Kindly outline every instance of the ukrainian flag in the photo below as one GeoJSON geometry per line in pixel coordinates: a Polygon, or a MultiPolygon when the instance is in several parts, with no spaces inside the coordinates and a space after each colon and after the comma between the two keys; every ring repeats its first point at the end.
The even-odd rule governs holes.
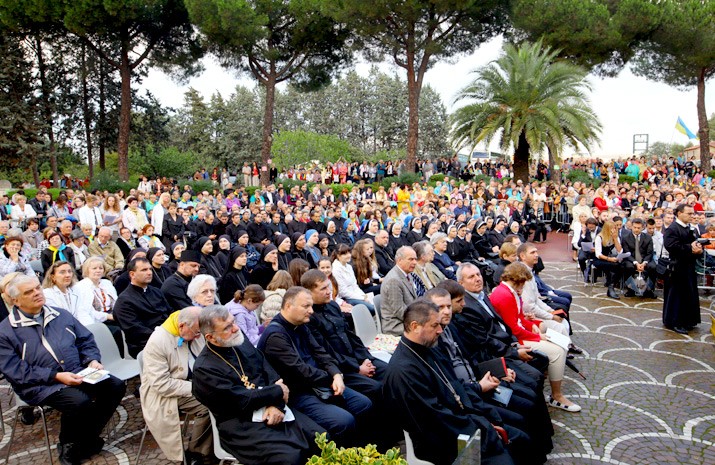
{"type": "Polygon", "coordinates": [[[687,136],[690,140],[696,139],[700,139],[696,135],[689,130],[683,121],[679,116],[678,118],[675,127],[676,130],[687,136]]]}

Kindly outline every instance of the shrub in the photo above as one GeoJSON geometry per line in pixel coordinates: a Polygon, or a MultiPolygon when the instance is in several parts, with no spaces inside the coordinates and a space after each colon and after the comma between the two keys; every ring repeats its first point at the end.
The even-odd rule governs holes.
{"type": "Polygon", "coordinates": [[[632,176],[626,175],[624,174],[620,174],[618,180],[619,183],[626,183],[631,184],[635,182],[638,182],[638,180],[632,176]]]}
{"type": "Polygon", "coordinates": [[[370,444],[365,447],[338,448],[333,441],[327,442],[326,433],[316,434],[316,443],[321,450],[320,456],[315,455],[309,459],[306,465],[367,465],[371,464],[388,465],[407,465],[407,461],[400,456],[399,449],[395,448],[389,450],[384,454],[380,454],[377,450],[375,445],[370,444]]]}
{"type": "Polygon", "coordinates": [[[205,180],[195,181],[192,180],[188,181],[179,181],[178,184],[182,193],[185,185],[189,185],[195,193],[206,191],[210,193],[216,188],[218,188],[221,186],[213,184],[213,182],[209,180],[205,180]]]}
{"type": "Polygon", "coordinates": [[[708,176],[711,178],[715,179],[715,170],[712,170],[708,172],[708,176]]]}
{"type": "Polygon", "coordinates": [[[397,183],[399,185],[406,184],[410,185],[410,186],[416,182],[422,182],[422,179],[420,175],[416,173],[404,173],[398,176],[393,176],[384,178],[380,184],[385,187],[385,190],[389,188],[393,182],[397,183]]]}
{"type": "Polygon", "coordinates": [[[483,182],[487,185],[490,183],[493,178],[491,176],[484,174],[481,174],[473,176],[475,177],[472,179],[478,183],[483,182]]]}
{"type": "Polygon", "coordinates": [[[565,175],[565,179],[566,179],[572,182],[581,182],[590,185],[594,187],[598,187],[603,181],[600,179],[596,179],[592,177],[589,173],[583,170],[572,170],[565,175]]]}
{"type": "Polygon", "coordinates": [[[271,152],[273,160],[277,167],[282,168],[300,164],[311,163],[315,160],[322,164],[336,162],[340,159],[348,161],[364,158],[364,154],[348,142],[333,135],[328,135],[299,130],[297,131],[283,131],[276,135],[273,141],[271,152]]]}
{"type": "Polygon", "coordinates": [[[129,190],[137,187],[138,183],[136,179],[125,182],[120,181],[117,174],[108,170],[95,172],[95,173],[90,183],[90,191],[95,189],[104,191],[105,190],[111,193],[115,193],[122,189],[128,194],[129,190]]]}
{"type": "Polygon", "coordinates": [[[440,181],[444,181],[445,177],[445,175],[443,174],[435,174],[430,177],[430,182],[434,181],[435,182],[440,181]]]}
{"type": "MultiPolygon", "coordinates": [[[[26,189],[22,189],[24,192],[28,200],[32,199],[36,196],[38,189],[36,188],[30,188],[26,189]]],[[[53,200],[59,196],[59,192],[64,189],[56,188],[51,188],[47,190],[51,195],[53,200]]],[[[7,195],[11,197],[18,190],[11,190],[7,192],[7,195]]]]}

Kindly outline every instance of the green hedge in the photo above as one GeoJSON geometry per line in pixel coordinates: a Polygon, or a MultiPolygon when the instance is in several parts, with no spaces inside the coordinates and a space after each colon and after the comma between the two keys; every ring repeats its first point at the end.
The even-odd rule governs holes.
{"type": "Polygon", "coordinates": [[[639,182],[637,181],[639,180],[631,176],[623,174],[620,174],[618,180],[619,183],[626,183],[631,184],[635,182],[639,182]]]}
{"type": "Polygon", "coordinates": [[[599,179],[592,178],[589,173],[583,170],[572,170],[565,175],[565,179],[566,179],[572,182],[581,182],[590,185],[594,187],[598,187],[603,181],[599,179]]]}
{"type": "MultiPolygon", "coordinates": [[[[23,190],[26,197],[30,200],[34,198],[38,192],[38,188],[30,188],[26,189],[17,189],[9,190],[7,193],[8,196],[12,197],[13,194],[19,190],[23,190]]],[[[51,188],[47,190],[51,195],[53,200],[59,196],[59,192],[64,189],[55,188],[51,188]]]]}
{"type": "Polygon", "coordinates": [[[90,184],[90,190],[95,190],[95,189],[103,191],[105,190],[111,193],[115,193],[122,189],[123,189],[128,196],[129,190],[136,188],[138,185],[138,181],[137,176],[132,176],[136,179],[131,179],[126,182],[120,181],[116,172],[106,170],[96,172],[92,178],[90,184]]]}

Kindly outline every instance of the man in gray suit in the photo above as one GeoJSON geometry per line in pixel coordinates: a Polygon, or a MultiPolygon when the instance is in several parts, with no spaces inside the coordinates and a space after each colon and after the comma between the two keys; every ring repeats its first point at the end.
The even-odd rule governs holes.
{"type": "Polygon", "coordinates": [[[396,251],[395,258],[395,265],[384,278],[381,288],[381,304],[382,328],[384,333],[400,337],[404,332],[403,315],[408,305],[418,298],[419,285],[424,293],[424,284],[413,274],[417,261],[416,254],[413,248],[409,246],[403,246],[396,251]]]}

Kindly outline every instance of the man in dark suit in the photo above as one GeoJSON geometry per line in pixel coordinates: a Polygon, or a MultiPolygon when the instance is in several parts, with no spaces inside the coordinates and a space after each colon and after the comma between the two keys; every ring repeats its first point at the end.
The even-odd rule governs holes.
{"type": "MultiPolygon", "coordinates": [[[[629,277],[644,271],[652,283],[655,283],[656,275],[656,263],[652,260],[654,251],[652,238],[644,232],[645,224],[641,218],[632,219],[630,233],[624,233],[622,242],[623,252],[629,252],[631,255],[623,260],[622,264],[625,276],[629,277]]],[[[656,297],[651,289],[647,289],[643,296],[651,298],[656,297]]],[[[625,294],[628,298],[634,296],[635,292],[629,288],[625,294]]]]}
{"type": "Polygon", "coordinates": [[[469,263],[460,266],[457,272],[457,280],[465,289],[465,306],[461,314],[455,316],[454,323],[462,336],[462,340],[467,350],[472,356],[472,362],[477,364],[497,357],[505,357],[508,367],[513,369],[517,374],[518,379],[532,389],[538,392],[543,388],[543,373],[548,365],[548,360],[541,357],[534,357],[530,354],[531,349],[524,346],[519,346],[509,327],[495,311],[488,298],[483,291],[483,279],[478,267],[469,263]]]}
{"type": "Polygon", "coordinates": [[[595,258],[595,254],[593,250],[588,252],[584,251],[582,247],[582,242],[590,243],[592,247],[600,230],[598,222],[595,218],[588,218],[586,221],[586,226],[585,230],[582,230],[577,240],[578,256],[578,262],[582,273],[585,272],[587,261],[595,258]]]}
{"type": "Polygon", "coordinates": [[[389,233],[385,230],[379,230],[375,236],[375,253],[378,266],[378,274],[383,277],[395,266],[394,258],[390,253],[388,246],[389,244],[389,233]]]}

